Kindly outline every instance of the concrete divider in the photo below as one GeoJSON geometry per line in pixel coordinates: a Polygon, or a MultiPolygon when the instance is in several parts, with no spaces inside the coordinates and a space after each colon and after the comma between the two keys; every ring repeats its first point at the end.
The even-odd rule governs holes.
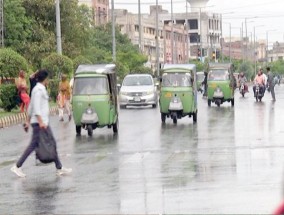
{"type": "MultiPolygon", "coordinates": [[[[11,126],[17,124],[24,123],[27,118],[27,117],[26,113],[18,113],[16,114],[0,118],[0,129],[3,128],[11,126]]],[[[50,115],[56,115],[58,112],[58,108],[56,107],[51,107],[50,110],[50,115]]]]}

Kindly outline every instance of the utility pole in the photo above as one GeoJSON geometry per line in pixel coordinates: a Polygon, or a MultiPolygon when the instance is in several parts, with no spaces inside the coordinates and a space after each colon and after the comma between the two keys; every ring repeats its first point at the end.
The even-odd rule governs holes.
{"type": "Polygon", "coordinates": [[[3,0],[0,0],[0,45],[3,49],[4,45],[4,17],[3,2],[4,4],[3,0]]]}
{"type": "Polygon", "coordinates": [[[231,42],[232,44],[231,37],[231,23],[229,23],[230,31],[229,37],[230,37],[229,51],[229,56],[230,62],[231,64],[231,42]]]}
{"type": "Polygon", "coordinates": [[[112,54],[113,62],[116,62],[116,43],[115,28],[115,22],[114,7],[114,0],[111,0],[112,10],[111,9],[112,19],[112,54]]]}
{"type": "Polygon", "coordinates": [[[173,26],[174,22],[173,17],[173,4],[172,0],[171,1],[171,62],[173,65],[174,61],[174,37],[173,26]]]}
{"type": "Polygon", "coordinates": [[[142,0],[138,0],[138,17],[139,33],[139,49],[141,53],[143,53],[143,49],[144,49],[142,46],[142,31],[141,16],[141,3],[140,1],[142,0]]]}
{"type": "Polygon", "coordinates": [[[189,28],[188,24],[189,26],[188,17],[188,1],[186,0],[186,59],[185,63],[188,63],[189,57],[189,41],[188,34],[189,28]]]}
{"type": "Polygon", "coordinates": [[[157,75],[159,78],[160,74],[160,65],[159,60],[160,56],[159,58],[160,53],[159,52],[159,23],[158,8],[158,0],[156,0],[156,65],[157,75]]]}
{"type": "Polygon", "coordinates": [[[56,33],[57,49],[57,53],[61,55],[62,53],[62,49],[61,32],[61,28],[60,11],[60,0],[56,0],[56,33]]]}
{"type": "Polygon", "coordinates": [[[200,42],[199,40],[200,44],[200,48],[201,52],[200,57],[201,55],[201,61],[203,61],[203,55],[202,40],[202,22],[201,17],[202,19],[201,10],[201,6],[199,9],[199,25],[200,37],[199,38],[200,42]]]}

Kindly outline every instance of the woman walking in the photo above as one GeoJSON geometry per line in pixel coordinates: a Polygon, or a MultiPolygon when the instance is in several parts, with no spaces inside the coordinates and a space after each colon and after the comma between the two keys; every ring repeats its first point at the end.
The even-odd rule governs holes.
{"type": "Polygon", "coordinates": [[[61,82],[59,84],[59,91],[57,100],[59,108],[59,115],[60,121],[64,121],[64,117],[63,119],[64,114],[64,110],[66,110],[67,113],[69,118],[69,122],[71,119],[70,103],[70,99],[71,91],[70,85],[67,79],[67,76],[63,74],[61,78],[61,82]]]}

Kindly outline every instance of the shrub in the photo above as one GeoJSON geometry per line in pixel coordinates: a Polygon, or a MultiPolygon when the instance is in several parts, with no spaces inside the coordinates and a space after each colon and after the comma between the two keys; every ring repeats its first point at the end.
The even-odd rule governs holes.
{"type": "Polygon", "coordinates": [[[49,80],[49,81],[48,87],[49,95],[52,101],[56,102],[56,100],[58,93],[58,89],[60,80],[58,79],[52,79],[54,80],[49,80]]]}
{"type": "Polygon", "coordinates": [[[1,49],[0,50],[0,77],[5,78],[13,78],[18,76],[19,70],[23,69],[23,70],[27,71],[28,69],[28,64],[26,60],[26,59],[16,52],[11,49],[7,48],[3,48],[1,49]]]}
{"type": "Polygon", "coordinates": [[[1,85],[0,86],[0,92],[1,108],[5,109],[4,110],[9,112],[17,106],[17,100],[16,102],[17,92],[16,85],[14,84],[3,84],[1,85]]]}
{"type": "Polygon", "coordinates": [[[73,73],[73,61],[69,58],[66,56],[60,55],[56,53],[53,53],[47,57],[43,59],[42,64],[42,68],[49,70],[50,74],[49,73],[49,78],[52,79],[59,78],[59,77],[61,73],[66,74],[70,78],[73,73]]]}
{"type": "Polygon", "coordinates": [[[77,69],[80,64],[92,64],[92,62],[87,58],[81,55],[79,56],[74,59],[73,58],[74,71],[77,69]]]}

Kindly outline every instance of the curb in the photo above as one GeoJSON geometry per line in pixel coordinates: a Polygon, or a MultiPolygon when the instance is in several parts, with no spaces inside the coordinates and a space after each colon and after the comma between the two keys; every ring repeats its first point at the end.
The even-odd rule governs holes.
{"type": "MultiPolygon", "coordinates": [[[[22,123],[27,119],[27,117],[26,113],[19,113],[17,114],[0,118],[0,129],[3,128],[5,128],[14,125],[22,123]]],[[[58,108],[56,107],[51,107],[50,110],[50,115],[56,115],[58,112],[58,108]]]]}

